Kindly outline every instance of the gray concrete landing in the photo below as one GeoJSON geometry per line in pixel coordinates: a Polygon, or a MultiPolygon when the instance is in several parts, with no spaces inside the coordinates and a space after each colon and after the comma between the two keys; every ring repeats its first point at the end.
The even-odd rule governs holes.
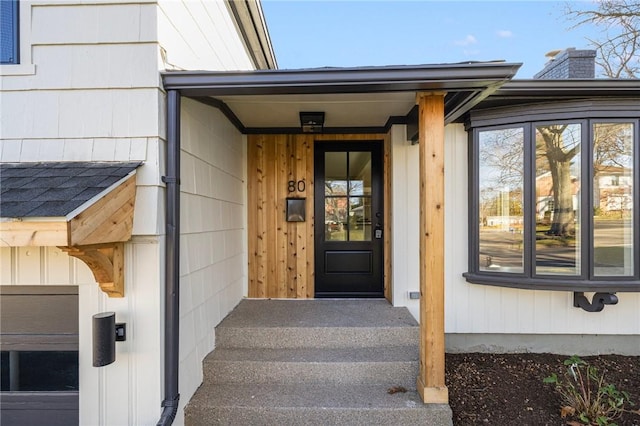
{"type": "Polygon", "coordinates": [[[216,348],[204,361],[204,382],[185,408],[185,423],[189,425],[452,425],[452,415],[448,405],[422,403],[415,389],[415,383],[418,373],[418,325],[406,308],[394,308],[385,300],[243,300],[216,328],[216,348]],[[402,385],[407,391],[389,395],[388,388],[402,385]]]}

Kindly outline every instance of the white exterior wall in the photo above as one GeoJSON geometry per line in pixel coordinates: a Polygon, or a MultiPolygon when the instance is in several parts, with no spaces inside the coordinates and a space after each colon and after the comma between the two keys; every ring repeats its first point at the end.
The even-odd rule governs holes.
{"type": "Polygon", "coordinates": [[[154,424],[159,417],[162,384],[160,379],[161,363],[159,356],[160,342],[160,289],[157,284],[160,280],[159,261],[162,247],[155,238],[136,237],[125,245],[125,298],[109,298],[98,287],[89,268],[82,262],[69,256],[55,247],[38,247],[0,248],[0,285],[79,285],[79,351],[80,425],[131,425],[154,424]],[[92,316],[97,313],[111,311],[116,312],[116,321],[127,323],[127,341],[116,343],[116,361],[109,366],[98,368],[92,367],[92,316]]]}
{"type": "Polygon", "coordinates": [[[80,423],[84,425],[125,425],[154,424],[160,416],[162,396],[162,297],[163,221],[161,172],[164,131],[164,104],[158,71],[157,6],[145,1],[122,4],[115,2],[58,2],[20,1],[21,64],[0,66],[1,105],[0,162],[64,161],[144,161],[137,174],[137,193],[132,242],[125,244],[125,298],[109,298],[100,290],[87,266],[55,248],[2,248],[2,284],[43,285],[79,285],[79,341],[80,423]],[[118,322],[127,322],[127,341],[117,344],[117,362],[102,368],[92,367],[92,314],[114,310],[118,322]]]}
{"type": "MultiPolygon", "coordinates": [[[[461,124],[448,125],[445,130],[445,206],[447,213],[445,219],[445,326],[447,334],[534,335],[619,335],[628,336],[629,347],[633,349],[633,341],[637,342],[636,354],[640,353],[640,293],[617,293],[620,302],[614,306],[608,306],[600,313],[590,313],[573,306],[573,293],[565,291],[541,291],[513,289],[468,283],[461,275],[468,269],[468,199],[467,134],[461,124]]],[[[405,139],[403,128],[392,129],[393,193],[393,260],[394,304],[407,306],[417,318],[419,304],[415,301],[409,301],[407,292],[419,290],[419,273],[416,255],[419,250],[418,235],[412,227],[418,226],[419,211],[417,203],[409,200],[417,200],[419,195],[418,162],[418,146],[412,146],[405,139]]],[[[521,350],[534,350],[523,344],[521,350]]]]}
{"type": "Polygon", "coordinates": [[[392,301],[395,306],[406,306],[415,318],[419,320],[419,300],[409,300],[409,292],[420,292],[419,261],[419,233],[415,231],[419,223],[419,145],[411,145],[406,136],[406,125],[396,125],[391,128],[392,194],[392,282],[393,292],[392,301]]]}
{"type": "MultiPolygon", "coordinates": [[[[246,217],[246,140],[224,116],[219,110],[183,97],[181,108],[181,212],[180,362],[179,379],[180,407],[174,424],[182,424],[184,419],[184,407],[203,380],[202,360],[214,347],[214,328],[237,304],[247,292],[246,217]]],[[[252,70],[252,64],[223,1],[161,0],[157,3],[158,39],[161,49],[162,68],[170,69],[213,70],[252,70]]]]}
{"type": "Polygon", "coordinates": [[[176,424],[181,424],[183,417],[182,410],[202,381],[202,360],[214,347],[214,328],[238,303],[247,294],[246,207],[246,138],[229,122],[219,110],[189,99],[183,99],[182,105],[181,160],[181,226],[180,357],[180,386],[181,402],[176,424]]]}
{"type": "Polygon", "coordinates": [[[230,16],[224,1],[164,0],[158,0],[158,15],[159,41],[164,50],[163,55],[165,69],[194,70],[247,70],[254,69],[239,34],[230,16]]]}
{"type": "MultiPolygon", "coordinates": [[[[132,425],[155,424],[160,416],[163,391],[164,203],[162,177],[165,160],[165,98],[159,73],[163,68],[233,70],[251,68],[251,62],[223,2],[133,0],[125,3],[99,0],[39,1],[20,1],[21,65],[0,65],[1,116],[0,141],[0,162],[58,161],[145,161],[137,172],[137,192],[132,241],[125,248],[125,298],[110,299],[99,290],[87,266],[54,248],[2,248],[0,260],[0,284],[59,284],[79,285],[80,359],[80,423],[84,425],[132,425]],[[99,369],[91,366],[91,315],[104,311],[115,311],[117,320],[127,323],[127,342],[117,343],[117,362],[99,369]]],[[[212,349],[214,327],[246,293],[245,198],[245,153],[243,137],[216,111],[185,99],[184,109],[182,239],[181,356],[180,373],[181,409],[202,380],[201,360],[212,349]]],[[[183,423],[181,410],[175,423],[183,423]]]]}

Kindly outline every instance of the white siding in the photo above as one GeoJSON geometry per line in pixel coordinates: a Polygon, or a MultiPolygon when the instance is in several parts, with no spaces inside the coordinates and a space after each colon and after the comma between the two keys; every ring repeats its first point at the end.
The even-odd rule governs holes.
{"type": "Polygon", "coordinates": [[[67,284],[79,285],[80,396],[80,423],[84,425],[124,425],[155,424],[160,416],[163,393],[162,371],[163,335],[162,321],[164,238],[163,185],[160,180],[164,162],[164,95],[160,87],[157,6],[154,2],[65,2],[47,3],[21,1],[21,11],[21,42],[29,44],[21,66],[0,66],[0,117],[0,162],[54,161],[144,161],[137,174],[137,194],[132,241],[125,247],[125,298],[109,298],[100,290],[87,266],[57,249],[34,247],[0,249],[1,285],[25,284],[30,285],[67,284]],[[92,315],[105,311],[116,311],[117,322],[127,322],[127,341],[117,344],[117,358],[115,363],[102,368],[92,367],[92,315]]]}
{"type": "MultiPolygon", "coordinates": [[[[54,248],[1,249],[0,265],[1,284],[72,284],[80,286],[80,424],[153,424],[159,419],[162,398],[164,217],[164,185],[160,179],[164,171],[166,146],[165,99],[159,72],[163,68],[202,69],[251,69],[251,63],[223,1],[135,1],[73,0],[62,2],[21,1],[21,66],[0,66],[0,117],[0,162],[55,161],[144,161],[137,174],[137,192],[132,241],[126,248],[125,298],[108,299],[98,288],[87,266],[54,248]],[[127,342],[117,344],[118,361],[104,368],[91,367],[91,315],[106,310],[115,310],[119,321],[128,322],[127,342]]],[[[246,293],[245,168],[244,138],[216,111],[185,99],[183,170],[183,211],[182,262],[183,284],[180,382],[183,406],[201,381],[201,359],[212,349],[214,327],[246,293]]],[[[182,423],[182,411],[175,422],[182,423]]]]}
{"type": "Polygon", "coordinates": [[[161,331],[158,326],[161,320],[160,315],[161,290],[157,284],[160,279],[161,245],[157,239],[135,238],[125,246],[125,298],[108,298],[98,287],[89,268],[82,262],[69,256],[56,247],[38,247],[0,248],[0,285],[79,285],[79,333],[80,425],[127,425],[154,424],[159,417],[162,384],[160,375],[161,367],[159,355],[162,349],[161,331]],[[98,312],[115,311],[117,322],[125,322],[127,326],[127,341],[116,343],[116,363],[98,369],[92,366],[92,316],[98,312]]]}
{"type": "Polygon", "coordinates": [[[406,139],[406,126],[402,126],[393,126],[391,132],[392,154],[392,220],[393,240],[392,244],[393,304],[397,306],[406,306],[415,317],[419,318],[419,300],[409,300],[409,292],[420,292],[419,269],[419,234],[416,230],[419,223],[419,158],[418,145],[413,145],[406,139]]]}
{"type": "Polygon", "coordinates": [[[633,335],[636,339],[640,333],[640,293],[618,293],[619,303],[614,306],[607,306],[601,313],[589,313],[573,307],[572,293],[563,291],[537,291],[512,289],[467,283],[462,276],[468,265],[468,229],[467,135],[462,125],[449,125],[446,129],[445,173],[446,243],[445,251],[446,319],[445,324],[447,333],[563,334],[588,335],[604,334],[609,335],[633,335]]]}
{"type": "Polygon", "coordinates": [[[246,216],[245,139],[229,122],[219,110],[189,99],[183,99],[182,105],[181,160],[181,231],[180,358],[180,388],[181,400],[180,411],[176,423],[181,423],[183,408],[202,381],[202,360],[214,347],[214,328],[246,294],[246,216]]]}
{"type": "Polygon", "coordinates": [[[238,33],[223,1],[183,0],[160,0],[158,11],[159,42],[166,53],[165,65],[166,69],[209,70],[249,70],[253,67],[238,33]]]}

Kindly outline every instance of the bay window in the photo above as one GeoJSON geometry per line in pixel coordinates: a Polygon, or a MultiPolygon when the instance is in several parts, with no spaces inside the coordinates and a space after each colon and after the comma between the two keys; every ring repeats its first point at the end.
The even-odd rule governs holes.
{"type": "Polygon", "coordinates": [[[481,121],[470,133],[470,246],[469,271],[464,274],[469,282],[513,287],[578,291],[640,291],[640,265],[638,250],[640,240],[638,211],[639,203],[639,119],[633,118],[623,119],[580,117],[549,121],[547,115],[540,122],[529,116],[524,122],[507,123],[508,119],[481,121]]]}

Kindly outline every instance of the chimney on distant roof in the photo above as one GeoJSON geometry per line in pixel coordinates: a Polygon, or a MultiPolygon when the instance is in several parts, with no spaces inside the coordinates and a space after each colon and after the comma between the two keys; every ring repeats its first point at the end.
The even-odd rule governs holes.
{"type": "Polygon", "coordinates": [[[596,50],[577,50],[574,48],[568,48],[564,50],[554,50],[545,55],[550,59],[545,65],[544,69],[534,75],[534,79],[591,79],[595,78],[595,64],[596,50]]]}

